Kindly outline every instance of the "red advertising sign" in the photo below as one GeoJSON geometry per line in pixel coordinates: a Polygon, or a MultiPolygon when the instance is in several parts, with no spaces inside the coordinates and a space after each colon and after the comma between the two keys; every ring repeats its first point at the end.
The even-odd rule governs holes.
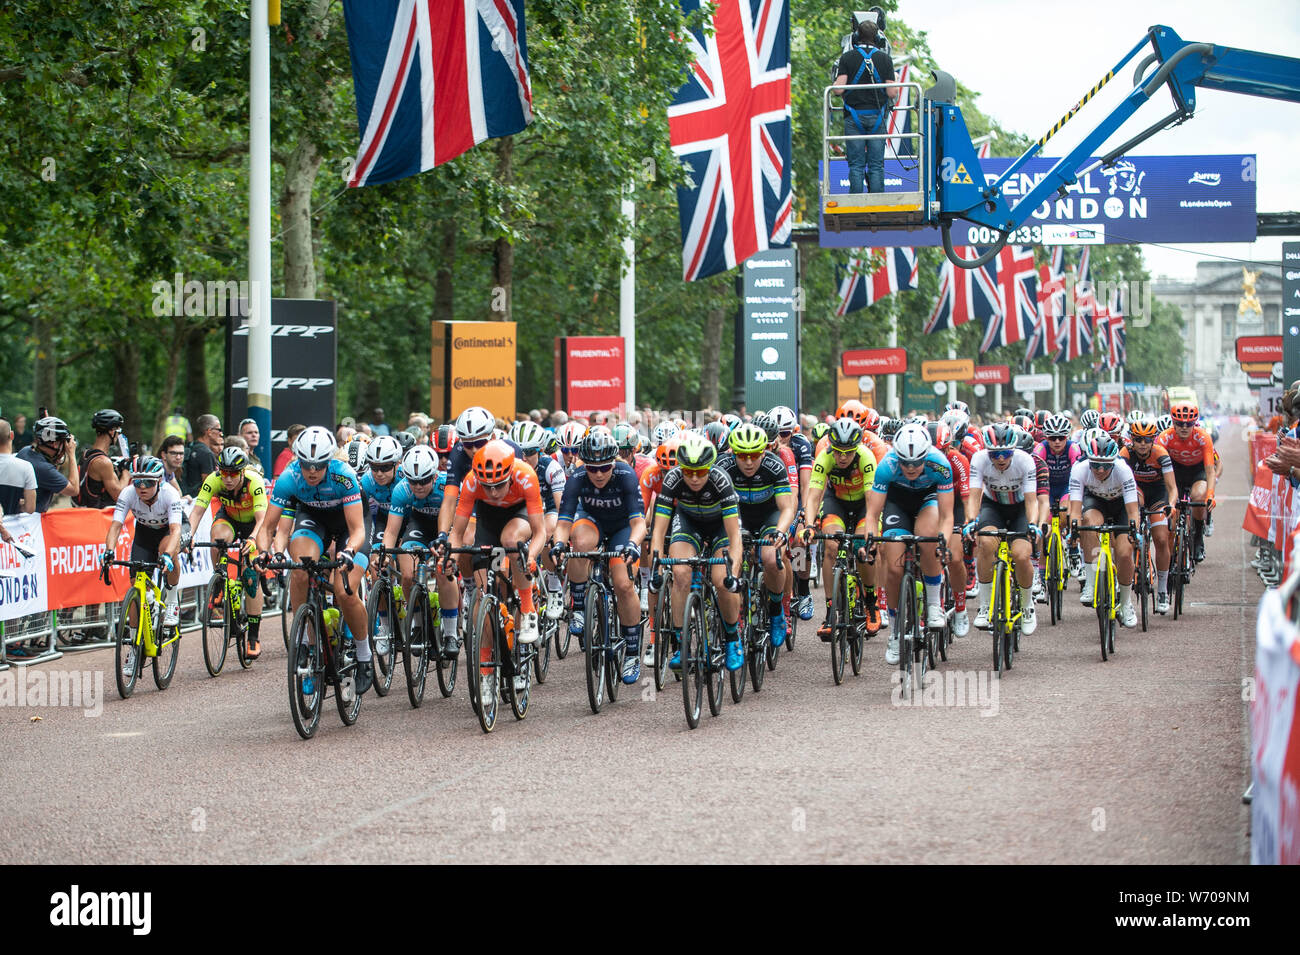
{"type": "MultiPolygon", "coordinates": [[[[121,600],[129,583],[128,572],[122,568],[114,568],[112,587],[105,587],[100,577],[99,559],[111,520],[112,510],[72,508],[52,510],[43,515],[42,525],[47,553],[48,607],[54,609],[121,600]]],[[[117,559],[126,560],[130,555],[133,536],[134,519],[128,514],[128,520],[120,534],[115,552],[117,559]]]]}
{"type": "Polygon", "coordinates": [[[844,374],[850,376],[860,376],[886,374],[904,374],[907,370],[907,354],[904,348],[884,348],[882,349],[855,349],[842,352],[842,369],[844,374]]]}
{"type": "Polygon", "coordinates": [[[572,415],[587,417],[598,411],[622,411],[625,399],[625,360],[624,339],[620,336],[574,336],[555,338],[555,406],[572,415]]]}
{"type": "Polygon", "coordinates": [[[1264,336],[1241,336],[1236,339],[1236,358],[1241,363],[1274,363],[1283,361],[1282,335],[1266,335],[1264,336]]]}
{"type": "Polygon", "coordinates": [[[1011,379],[1010,367],[1006,365],[996,365],[994,366],[977,366],[974,371],[973,383],[986,384],[1009,384],[1011,379]]]}

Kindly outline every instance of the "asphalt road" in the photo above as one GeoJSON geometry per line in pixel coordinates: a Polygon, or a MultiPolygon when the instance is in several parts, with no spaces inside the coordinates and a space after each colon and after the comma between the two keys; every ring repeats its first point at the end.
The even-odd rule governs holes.
{"type": "Polygon", "coordinates": [[[1155,618],[1150,632],[1120,630],[1116,657],[1101,662],[1094,615],[1070,591],[1063,624],[1051,628],[1045,612],[1004,679],[991,678],[991,638],[979,631],[956,644],[945,667],[982,688],[973,705],[898,706],[881,636],[869,642],[862,676],[832,685],[828,650],[807,628],[762,689],[688,731],[676,683],[656,696],[649,679],[595,716],[587,706],[579,653],[555,662],[524,723],[515,722],[505,706],[494,734],[481,733],[461,686],[449,701],[438,696],[432,675],[423,708],[410,709],[400,672],[387,699],[367,694],[357,726],[344,728],[328,701],[315,739],[301,741],[288,716],[284,653],[276,634],[253,669],[241,672],[233,657],[216,680],[204,671],[198,634],[186,636],[172,688],[159,693],[146,673],[131,700],[117,699],[108,650],[70,656],[37,669],[103,676],[104,702],[98,716],[63,707],[1,707],[0,840],[9,863],[520,862],[674,862],[1247,863],[1248,726],[1241,681],[1252,673],[1255,607],[1261,591],[1240,526],[1248,487],[1239,454],[1227,453],[1217,524],[1183,619],[1155,618]]]}

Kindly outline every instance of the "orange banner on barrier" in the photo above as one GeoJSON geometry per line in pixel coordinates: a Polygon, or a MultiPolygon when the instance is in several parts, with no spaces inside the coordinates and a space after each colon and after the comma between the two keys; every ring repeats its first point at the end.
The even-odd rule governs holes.
{"type": "MultiPolygon", "coordinates": [[[[101,582],[99,561],[112,517],[112,509],[69,508],[45,512],[42,521],[46,550],[49,609],[60,609],[120,600],[125,594],[128,576],[123,568],[116,568],[112,576],[113,586],[109,588],[101,582]]],[[[121,560],[129,559],[134,533],[134,518],[129,516],[117,542],[116,557],[121,560]]]]}
{"type": "Polygon", "coordinates": [[[1253,434],[1250,444],[1250,457],[1251,473],[1254,474],[1258,465],[1276,450],[1277,438],[1275,434],[1261,431],[1253,434]]]}

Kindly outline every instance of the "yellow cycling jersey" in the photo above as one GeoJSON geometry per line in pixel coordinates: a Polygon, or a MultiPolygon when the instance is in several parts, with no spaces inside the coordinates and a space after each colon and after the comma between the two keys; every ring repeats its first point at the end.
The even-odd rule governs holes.
{"type": "Polygon", "coordinates": [[[843,469],[837,468],[834,453],[829,447],[815,457],[809,488],[824,488],[828,486],[832,494],[840,500],[851,501],[864,500],[872,485],[877,462],[872,452],[859,444],[848,467],[843,469]]]}
{"type": "Polygon", "coordinates": [[[244,471],[244,481],[235,492],[227,492],[222,484],[220,471],[215,471],[206,477],[195,500],[197,506],[206,507],[215,497],[231,519],[242,522],[253,522],[257,513],[267,510],[268,498],[264,481],[256,472],[249,468],[244,471]]]}

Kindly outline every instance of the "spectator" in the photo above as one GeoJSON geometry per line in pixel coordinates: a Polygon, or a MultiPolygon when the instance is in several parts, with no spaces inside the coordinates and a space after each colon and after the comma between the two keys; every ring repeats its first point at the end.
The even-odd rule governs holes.
{"type": "Polygon", "coordinates": [[[338,447],[344,447],[357,432],[354,427],[346,425],[341,425],[336,432],[336,439],[338,447]]]}
{"type": "Polygon", "coordinates": [[[195,421],[198,432],[197,439],[188,446],[180,483],[183,492],[191,497],[197,494],[205,478],[216,469],[217,457],[223,446],[223,433],[219,418],[211,414],[203,414],[195,421]]]}
{"type": "Polygon", "coordinates": [[[385,411],[378,407],[373,410],[373,421],[371,424],[371,430],[375,436],[390,435],[391,430],[385,419],[385,411]]]}
{"type": "Polygon", "coordinates": [[[260,460],[255,452],[260,441],[260,430],[256,422],[251,418],[245,418],[240,422],[239,435],[245,443],[245,449],[248,455],[249,463],[260,474],[264,474],[264,469],[260,460]]]}
{"type": "Polygon", "coordinates": [[[180,437],[184,443],[188,444],[193,439],[191,424],[187,418],[181,413],[180,409],[176,408],[173,413],[164,420],[164,436],[174,435],[180,437]]]}
{"type": "Polygon", "coordinates": [[[17,458],[13,452],[13,432],[10,423],[0,418],[0,512],[10,514],[35,512],[37,483],[33,466],[28,462],[17,458]]]}
{"type": "Polygon", "coordinates": [[[169,435],[163,439],[159,449],[159,456],[164,465],[165,475],[165,482],[174,487],[178,493],[184,496],[180,486],[179,478],[183,468],[185,452],[185,444],[184,439],[176,435],[169,435]]]}
{"type": "Polygon", "coordinates": [[[13,451],[16,453],[32,443],[33,437],[31,432],[27,427],[27,417],[23,414],[19,414],[14,419],[12,428],[13,434],[13,451]]]}
{"type": "Polygon", "coordinates": [[[111,455],[120,452],[117,439],[125,424],[123,416],[114,409],[103,409],[93,414],[92,425],[95,431],[94,443],[80,463],[81,479],[77,504],[84,507],[102,508],[112,506],[125,486],[111,455]]]}
{"type": "Polygon", "coordinates": [[[551,424],[552,428],[558,428],[567,423],[569,419],[567,414],[563,411],[557,410],[551,415],[551,424]]]}
{"type": "Polygon", "coordinates": [[[287,443],[275,460],[273,468],[273,479],[278,477],[294,458],[292,447],[294,441],[307,427],[302,424],[295,423],[288,428],[287,435],[287,443]]]}
{"type": "Polygon", "coordinates": [[[538,409],[533,409],[528,412],[528,417],[532,422],[540,424],[543,420],[541,411],[538,409]]]}
{"type": "Polygon", "coordinates": [[[17,457],[30,463],[34,470],[37,484],[35,503],[36,513],[45,513],[58,495],[75,496],[78,490],[79,472],[76,463],[76,442],[62,419],[50,416],[36,420],[33,430],[33,443],[18,453],[17,457]],[[70,463],[70,475],[64,475],[58,467],[66,458],[70,463]]]}

